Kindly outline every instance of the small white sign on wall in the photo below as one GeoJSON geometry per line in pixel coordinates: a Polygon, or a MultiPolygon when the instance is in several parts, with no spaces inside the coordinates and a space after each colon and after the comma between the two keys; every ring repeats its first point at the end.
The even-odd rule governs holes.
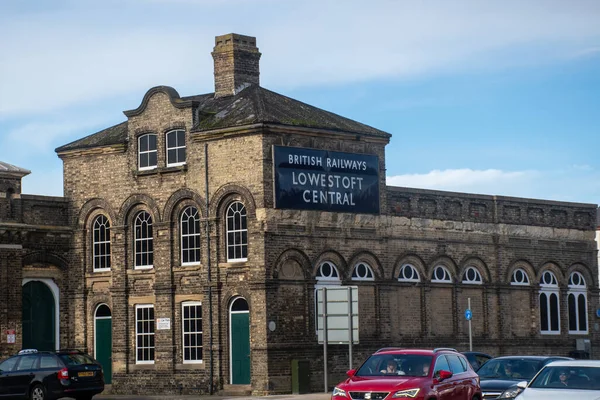
{"type": "Polygon", "coordinates": [[[170,318],[158,318],[157,321],[157,330],[167,330],[171,329],[170,324],[170,318]]]}

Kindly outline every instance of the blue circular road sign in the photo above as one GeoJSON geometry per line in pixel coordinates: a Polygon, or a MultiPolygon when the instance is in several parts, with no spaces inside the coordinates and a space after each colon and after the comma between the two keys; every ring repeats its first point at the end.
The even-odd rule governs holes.
{"type": "Polygon", "coordinates": [[[467,309],[465,312],[465,316],[466,320],[471,320],[472,318],[472,313],[470,309],[467,309]]]}

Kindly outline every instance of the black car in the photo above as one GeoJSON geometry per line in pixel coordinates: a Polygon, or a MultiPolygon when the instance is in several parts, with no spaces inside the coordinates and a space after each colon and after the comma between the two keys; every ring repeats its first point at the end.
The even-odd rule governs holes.
{"type": "Polygon", "coordinates": [[[104,389],[104,378],[101,365],[95,360],[84,352],[77,350],[67,350],[54,352],[31,350],[23,350],[16,355],[5,360],[0,363],[0,399],[16,399],[49,400],[65,397],[72,397],[78,400],[90,400],[95,395],[101,393],[104,389]]]}
{"type": "Polygon", "coordinates": [[[491,355],[485,353],[473,351],[466,351],[461,353],[466,357],[474,371],[478,371],[478,369],[488,361],[493,358],[491,355]]]}
{"type": "Polygon", "coordinates": [[[572,358],[556,356],[504,356],[492,359],[482,366],[477,372],[480,378],[480,382],[484,400],[493,399],[513,399],[523,390],[517,387],[517,383],[523,381],[530,381],[543,366],[553,361],[562,360],[569,360],[572,358]]]}

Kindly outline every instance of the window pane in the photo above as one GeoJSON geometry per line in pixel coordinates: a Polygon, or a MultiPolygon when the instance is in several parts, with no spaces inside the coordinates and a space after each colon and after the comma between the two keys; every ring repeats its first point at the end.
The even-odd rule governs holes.
{"type": "Polygon", "coordinates": [[[150,152],[152,153],[148,153],[148,166],[156,166],[157,164],[157,153],[155,152],[150,152]]]}
{"type": "Polygon", "coordinates": [[[554,331],[559,331],[559,318],[558,303],[558,299],[557,295],[553,293],[553,294],[550,295],[550,306],[551,326],[551,330],[554,331]]]}
{"type": "Polygon", "coordinates": [[[148,135],[148,149],[151,150],[156,150],[157,148],[157,144],[156,135],[151,134],[153,135],[148,135]]]}
{"type": "Polygon", "coordinates": [[[546,294],[542,293],[541,295],[540,293],[540,316],[541,330],[544,331],[548,331],[548,303],[546,294]]]}
{"type": "Polygon", "coordinates": [[[577,330],[577,311],[575,301],[575,297],[573,294],[569,294],[568,297],[568,301],[569,323],[569,330],[573,331],[577,330]]]}
{"type": "Polygon", "coordinates": [[[178,162],[177,157],[177,150],[173,149],[171,149],[167,151],[167,162],[170,164],[176,163],[178,162]]]}
{"type": "Polygon", "coordinates": [[[167,147],[170,148],[175,147],[176,145],[176,141],[177,137],[176,136],[176,132],[172,132],[167,135],[167,147]]]}
{"type": "Polygon", "coordinates": [[[580,331],[587,331],[587,317],[586,296],[583,294],[579,294],[578,298],[577,299],[578,306],[579,328],[580,331]]]}
{"type": "Polygon", "coordinates": [[[186,160],[186,147],[177,149],[177,161],[180,162],[185,162],[186,160]]]}

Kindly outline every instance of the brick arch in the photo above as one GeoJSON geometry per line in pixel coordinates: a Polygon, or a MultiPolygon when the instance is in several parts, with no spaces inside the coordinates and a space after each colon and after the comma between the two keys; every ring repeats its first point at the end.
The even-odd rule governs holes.
{"type": "Polygon", "coordinates": [[[252,313],[252,302],[251,291],[246,288],[230,287],[223,291],[222,297],[225,301],[227,313],[226,312],[227,317],[225,318],[229,318],[229,309],[231,305],[234,298],[243,297],[247,302],[250,313],[252,313]]]}
{"type": "Polygon", "coordinates": [[[458,282],[462,282],[462,277],[467,268],[471,266],[476,268],[482,276],[483,284],[491,282],[491,274],[487,265],[482,259],[476,256],[467,256],[460,264],[460,268],[458,272],[457,278],[458,282]]]}
{"type": "Polygon", "coordinates": [[[288,260],[293,260],[299,263],[302,269],[303,279],[310,279],[311,264],[309,259],[306,254],[302,251],[296,248],[292,248],[286,250],[282,252],[275,263],[275,267],[273,271],[273,278],[278,280],[279,274],[281,269],[288,260]]]}
{"type": "Polygon", "coordinates": [[[426,264],[421,257],[413,253],[406,253],[399,256],[396,261],[394,267],[392,278],[397,280],[399,276],[402,265],[409,264],[416,268],[417,272],[420,274],[421,282],[428,279],[428,274],[426,264]]]}
{"type": "Polygon", "coordinates": [[[111,312],[111,316],[114,312],[111,297],[109,294],[99,293],[95,293],[90,297],[94,300],[89,302],[88,309],[88,315],[93,324],[95,316],[95,312],[98,306],[102,304],[106,304],[109,308],[111,312]]]}
{"type": "Polygon", "coordinates": [[[447,268],[451,275],[452,281],[453,283],[457,282],[458,277],[457,276],[457,266],[455,262],[449,257],[445,255],[441,255],[436,257],[431,260],[433,261],[429,263],[429,267],[427,271],[427,280],[431,281],[431,275],[435,267],[439,265],[443,265],[447,268]]]}
{"type": "Polygon", "coordinates": [[[128,220],[132,211],[137,207],[135,206],[142,204],[146,206],[151,214],[153,219],[153,223],[157,223],[161,221],[161,216],[160,211],[155,201],[150,197],[144,194],[135,194],[128,197],[123,203],[119,212],[119,221],[121,225],[127,225],[128,220]]]}
{"type": "Polygon", "coordinates": [[[362,262],[366,262],[370,266],[373,271],[375,275],[375,280],[380,280],[385,279],[385,275],[380,261],[374,254],[367,250],[360,250],[350,257],[350,261],[348,262],[348,266],[345,277],[346,279],[351,280],[352,278],[352,273],[357,263],[362,262]]]}
{"type": "Polygon", "coordinates": [[[534,285],[539,282],[539,278],[536,278],[537,274],[535,269],[532,264],[528,261],[523,259],[519,259],[512,262],[507,270],[507,274],[504,278],[504,282],[503,283],[510,284],[511,280],[513,274],[516,269],[523,269],[528,275],[530,281],[530,285],[534,285]]]}
{"type": "Polygon", "coordinates": [[[539,285],[540,280],[544,272],[549,270],[554,274],[557,280],[559,287],[565,286],[566,288],[568,281],[568,276],[566,279],[563,270],[557,262],[551,261],[547,261],[542,263],[541,263],[537,270],[537,273],[535,277],[534,285],[539,285]]]}
{"type": "Polygon", "coordinates": [[[586,286],[588,290],[595,287],[595,281],[592,273],[589,267],[585,263],[581,262],[575,262],[568,267],[567,272],[565,276],[567,286],[570,277],[572,273],[576,271],[581,273],[584,277],[586,282],[586,286]]]}
{"type": "Polygon", "coordinates": [[[22,263],[23,266],[38,263],[45,264],[49,264],[57,267],[61,270],[68,270],[68,264],[67,260],[58,255],[52,253],[45,250],[41,250],[28,253],[23,256],[22,263]]]}
{"type": "Polygon", "coordinates": [[[95,211],[99,209],[103,211],[103,214],[107,215],[112,227],[117,223],[117,216],[112,208],[107,201],[101,198],[94,198],[87,201],[81,208],[79,212],[78,219],[78,225],[79,229],[85,229],[89,221],[91,214],[95,211]]]}
{"type": "Polygon", "coordinates": [[[177,205],[183,201],[188,200],[192,200],[200,211],[201,215],[204,216],[206,211],[204,198],[194,191],[187,188],[182,188],[173,193],[169,198],[163,210],[163,215],[165,220],[169,219],[172,221],[178,221],[178,216],[174,214],[177,212],[177,205]]]}
{"type": "Polygon", "coordinates": [[[340,281],[343,281],[347,274],[347,264],[343,256],[336,251],[328,250],[323,252],[316,258],[314,263],[312,266],[311,278],[315,278],[319,267],[323,262],[328,261],[332,262],[338,270],[340,277],[340,281]]]}
{"type": "Polygon", "coordinates": [[[223,208],[231,201],[235,199],[241,200],[246,208],[247,215],[255,217],[256,211],[256,207],[254,199],[250,190],[240,185],[230,183],[222,186],[216,191],[212,197],[209,208],[209,217],[217,217],[224,212],[223,208]]]}

